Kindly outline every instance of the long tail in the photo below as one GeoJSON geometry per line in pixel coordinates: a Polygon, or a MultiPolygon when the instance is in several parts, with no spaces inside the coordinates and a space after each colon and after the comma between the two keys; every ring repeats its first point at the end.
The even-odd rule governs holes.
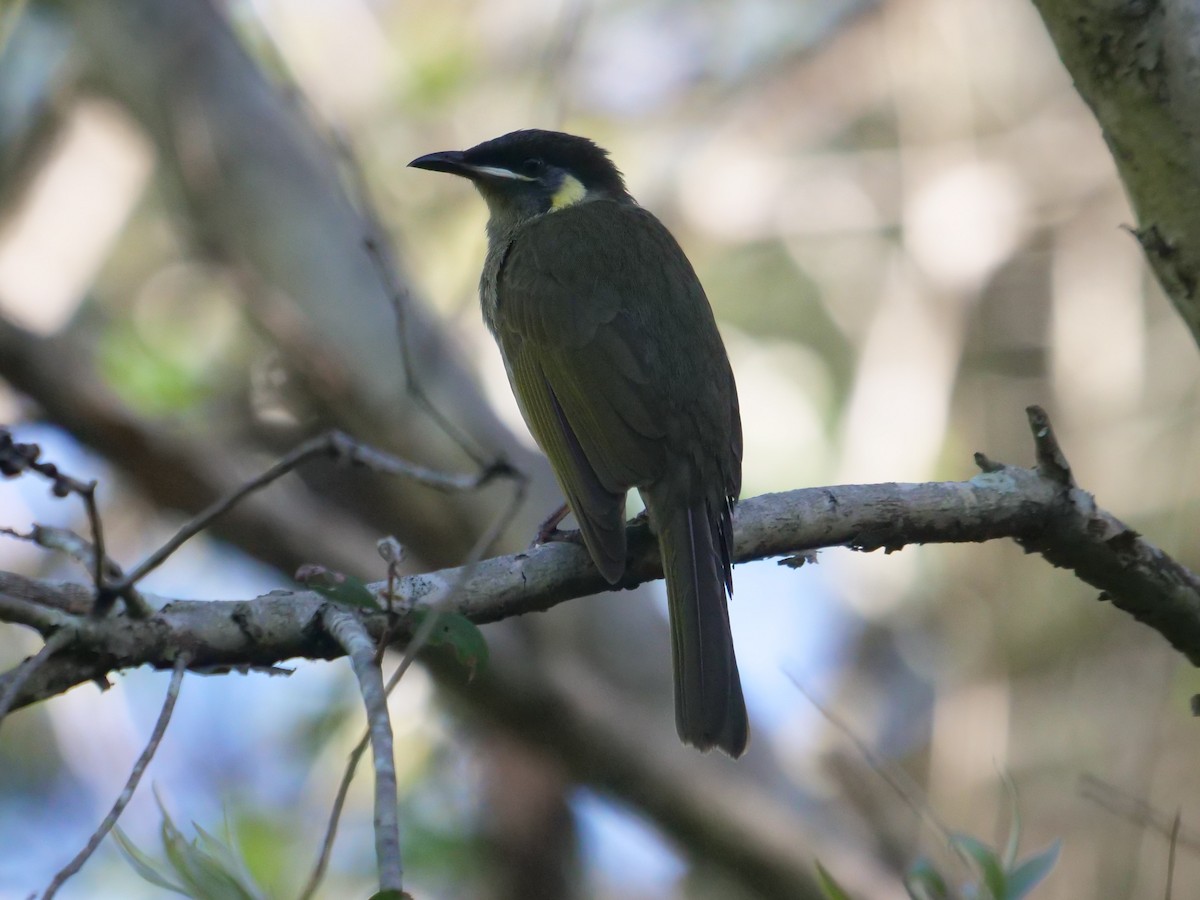
{"type": "Polygon", "coordinates": [[[703,499],[691,504],[656,502],[650,512],[657,529],[668,594],[674,668],[677,731],[682,741],[705,751],[716,746],[735,759],[742,754],[748,741],[748,721],[734,651],[727,606],[728,563],[724,556],[729,552],[719,532],[720,519],[709,511],[703,499]]]}

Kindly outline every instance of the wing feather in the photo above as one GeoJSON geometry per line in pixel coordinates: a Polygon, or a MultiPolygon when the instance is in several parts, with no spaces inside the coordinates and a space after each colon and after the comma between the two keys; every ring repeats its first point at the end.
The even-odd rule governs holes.
{"type": "Polygon", "coordinates": [[[623,503],[627,490],[658,483],[669,475],[709,493],[713,504],[737,493],[732,481],[740,471],[740,434],[732,376],[705,294],[681,249],[662,223],[636,205],[600,199],[553,212],[523,227],[507,250],[500,272],[494,329],[509,366],[510,379],[532,432],[550,460],[589,545],[597,559],[624,556],[623,503]]]}

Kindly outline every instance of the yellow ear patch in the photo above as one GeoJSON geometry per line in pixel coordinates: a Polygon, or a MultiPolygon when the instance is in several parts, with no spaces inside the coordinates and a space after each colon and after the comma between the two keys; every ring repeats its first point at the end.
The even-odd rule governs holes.
{"type": "Polygon", "coordinates": [[[585,198],[587,191],[584,185],[576,178],[569,174],[565,174],[562,183],[553,195],[551,205],[551,210],[560,210],[579,202],[585,198]]]}

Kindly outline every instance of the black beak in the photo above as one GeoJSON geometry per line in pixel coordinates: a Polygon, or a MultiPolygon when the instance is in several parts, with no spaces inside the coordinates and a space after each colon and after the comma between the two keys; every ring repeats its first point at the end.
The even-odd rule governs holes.
{"type": "Polygon", "coordinates": [[[465,163],[463,151],[442,151],[425,155],[411,161],[408,166],[432,171],[449,173],[467,177],[471,176],[471,167],[465,163]]]}

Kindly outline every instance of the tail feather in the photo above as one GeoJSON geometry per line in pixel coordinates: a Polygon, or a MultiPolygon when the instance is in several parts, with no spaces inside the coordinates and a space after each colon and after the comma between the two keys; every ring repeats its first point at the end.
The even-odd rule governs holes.
{"type": "Polygon", "coordinates": [[[748,723],[730,628],[726,593],[730,580],[728,519],[710,512],[704,500],[687,505],[655,504],[652,515],[657,527],[668,594],[675,679],[676,722],[680,739],[705,751],[716,746],[735,759],[743,753],[748,740],[748,723]]]}

